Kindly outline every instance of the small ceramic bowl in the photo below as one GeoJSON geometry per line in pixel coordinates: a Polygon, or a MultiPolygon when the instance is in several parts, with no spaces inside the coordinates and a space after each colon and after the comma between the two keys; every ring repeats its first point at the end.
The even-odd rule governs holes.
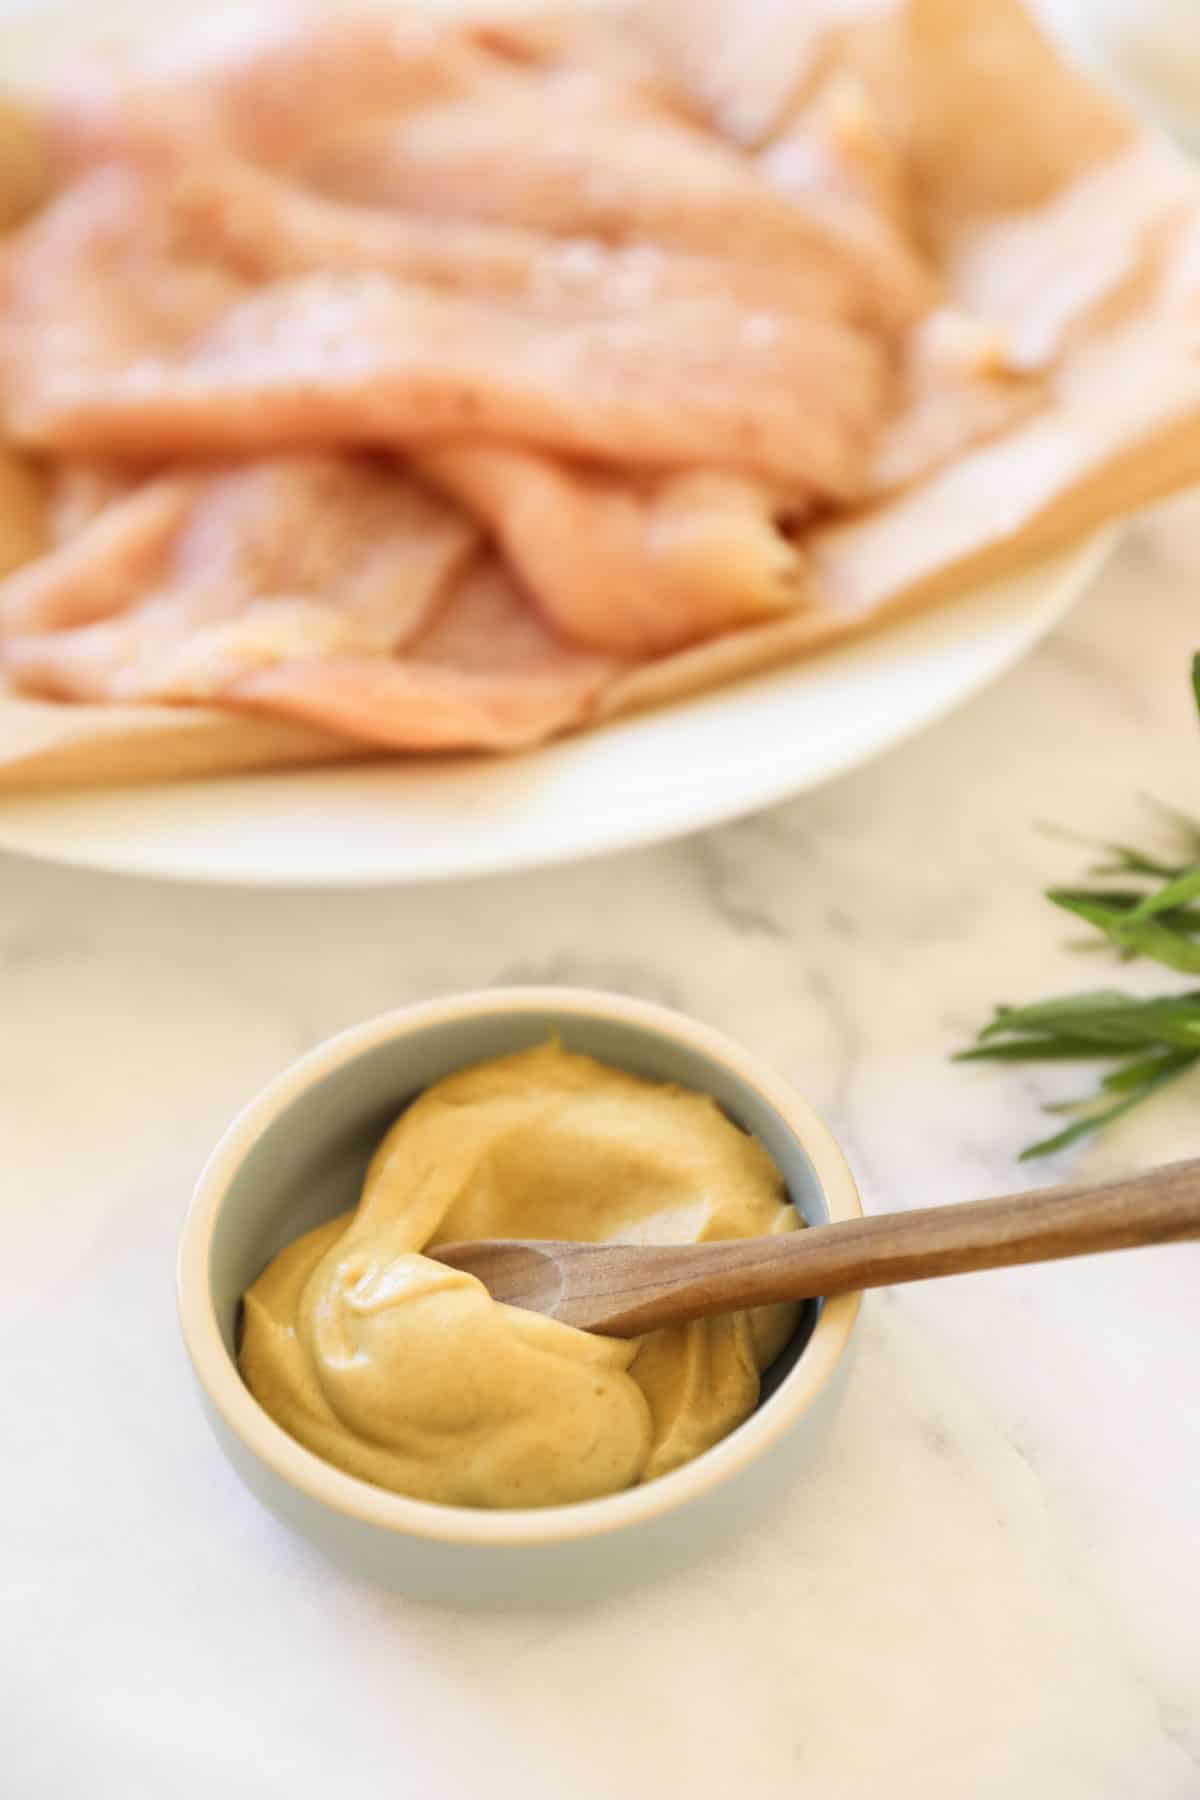
{"type": "Polygon", "coordinates": [[[514,1599],[538,1604],[648,1576],[694,1556],[777,1497],[792,1465],[813,1455],[840,1393],[859,1296],[841,1296],[807,1309],[796,1335],[764,1379],[763,1399],[748,1420],[696,1460],[648,1484],[605,1498],[553,1508],[498,1511],[444,1506],[395,1494],[348,1475],[300,1445],[268,1416],[241,1381],[234,1353],[240,1295],[279,1250],[302,1233],[355,1204],[370,1154],[405,1103],[452,1071],[559,1036],[566,1047],[633,1072],[708,1093],[771,1153],[801,1214],[811,1224],[855,1218],[862,1212],[852,1177],[828,1129],[788,1085],[717,1032],[664,1008],[616,995],[560,988],[515,988],[445,998],[394,1012],[347,1031],[303,1057],[254,1099],[230,1126],[201,1174],[181,1235],[177,1293],[184,1338],[217,1440],[248,1487],[282,1519],[330,1555],[377,1580],[461,1603],[514,1599]]]}

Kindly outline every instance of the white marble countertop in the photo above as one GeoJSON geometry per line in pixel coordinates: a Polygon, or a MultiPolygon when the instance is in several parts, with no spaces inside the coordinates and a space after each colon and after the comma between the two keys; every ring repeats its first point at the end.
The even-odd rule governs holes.
{"type": "MultiPolygon", "coordinates": [[[[1031,659],[968,708],[869,769],[760,817],[691,841],[607,862],[444,889],[319,896],[170,888],[0,860],[0,1143],[5,1305],[0,1313],[0,1589],[0,1788],[14,1800],[370,1795],[596,1800],[664,1794],[853,1800],[1193,1800],[1200,1792],[1200,1409],[1197,1259],[1192,1247],[965,1278],[868,1297],[856,1372],[824,1464],[786,1497],[774,1529],[673,1581],[580,1613],[478,1617],[413,1604],[343,1579],[258,1507],[225,1466],[200,1415],[175,1327],[174,1241],[197,1167],[234,1108],[289,1059],[341,1026],[414,997],[517,979],[595,983],[672,1002],[720,1025],[786,1070],[840,1133],[870,1209],[976,1196],[1022,1185],[1015,1150],[1040,1128],[1039,1100],[1077,1088],[1080,1072],[953,1068],[946,1059],[996,1002],[1094,983],[1101,963],[1073,955],[1040,886],[1077,875],[1083,854],[1037,833],[1037,818],[1130,837],[1143,826],[1139,791],[1200,807],[1200,735],[1186,684],[1200,589],[1200,501],[1187,501],[1136,527],[1088,600],[1031,659]]],[[[1195,1081],[1046,1175],[1096,1175],[1200,1149],[1195,1081]]]]}
{"type": "MultiPolygon", "coordinates": [[[[946,1060],[999,999],[1022,999],[1099,980],[1100,963],[1072,955],[1040,887],[1078,874],[1082,855],[1037,833],[1038,818],[1131,838],[1144,826],[1139,792],[1200,808],[1200,740],[1185,675],[1199,638],[1200,498],[1168,507],[1135,529],[1087,602],[1030,660],[967,709],[860,774],[748,822],[636,857],[443,889],[321,897],[171,888],[0,860],[0,1238],[6,1272],[0,1391],[0,1790],[7,1800],[257,1800],[408,1795],[432,1800],[594,1800],[684,1794],[691,1800],[880,1800],[1196,1800],[1200,1793],[1200,1250],[1153,1251],[948,1281],[868,1297],[853,1380],[823,1464],[786,1494],[769,1535],[743,1538],[688,1574],[582,1612],[480,1616],[410,1603],[343,1578],[260,1509],[223,1463],[195,1402],[174,1318],[174,1243],[195,1171],[233,1110],[281,1065],[338,1028],[403,1001],[459,987],[525,980],[593,983],[668,1001],[719,1025],[783,1068],[831,1120],[872,1210],[1003,1191],[1025,1182],[1014,1152],[1043,1126],[1039,1102],[1081,1086],[1080,1072],[955,1069],[946,1060]]],[[[1200,1149],[1194,1079],[1078,1155],[1049,1165],[1045,1177],[1102,1175],[1200,1149]]],[[[1070,24],[1079,0],[1043,0],[1070,24]]],[[[45,0],[0,0],[10,18],[45,0]]]]}

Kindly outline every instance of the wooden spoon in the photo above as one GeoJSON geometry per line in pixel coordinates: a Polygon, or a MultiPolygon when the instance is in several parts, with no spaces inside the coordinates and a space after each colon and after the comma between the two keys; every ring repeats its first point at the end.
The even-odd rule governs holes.
{"type": "Polygon", "coordinates": [[[773,1302],[791,1301],[940,1276],[1200,1237],[1200,1158],[1164,1166],[1104,1185],[1056,1188],[995,1199],[857,1219],[774,1236],[671,1247],[547,1240],[487,1240],[439,1245],[427,1254],[479,1278],[495,1299],[595,1332],[626,1338],[702,1316],[773,1302]]]}

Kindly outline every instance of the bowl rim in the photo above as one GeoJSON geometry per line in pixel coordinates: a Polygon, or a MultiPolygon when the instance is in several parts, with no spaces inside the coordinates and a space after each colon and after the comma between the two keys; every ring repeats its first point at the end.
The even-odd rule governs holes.
{"type": "Polygon", "coordinates": [[[809,1104],[769,1067],[709,1025],[656,1003],[583,987],[513,986],[448,995],[395,1009],[339,1032],[294,1061],[255,1095],[232,1120],[201,1169],[180,1234],[176,1270],[178,1312],[183,1338],[196,1378],[216,1415],[254,1457],[288,1486],[348,1519],[426,1541],[502,1547],[580,1541],[660,1518],[726,1483],[762,1455],[792,1428],[823,1391],[848,1345],[862,1296],[855,1292],[826,1300],[809,1341],[774,1393],[740,1426],[692,1461],[650,1483],[600,1498],[544,1508],[495,1510],[450,1506],[400,1495],[342,1471],[293,1439],[255,1400],[226,1348],[211,1290],[210,1267],[214,1231],[235,1176],[251,1147],[284,1110],[336,1071],[386,1042],[417,1035],[430,1027],[498,1015],[546,1012],[618,1021],[667,1038],[734,1072],[773,1109],[810,1159],[833,1222],[863,1216],[855,1181],[831,1132],[809,1104]]]}

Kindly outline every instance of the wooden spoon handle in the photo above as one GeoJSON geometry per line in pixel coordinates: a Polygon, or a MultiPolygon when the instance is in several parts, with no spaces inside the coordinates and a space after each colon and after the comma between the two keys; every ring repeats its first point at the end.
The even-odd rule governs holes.
{"type": "Polygon", "coordinates": [[[812,1227],[800,1233],[652,1252],[653,1262],[645,1265],[646,1282],[615,1329],[625,1336],[711,1312],[776,1301],[823,1296],[940,1276],[1200,1237],[1200,1158],[1168,1165],[1100,1186],[1066,1187],[812,1227]]]}
{"type": "Polygon", "coordinates": [[[1166,1165],[1103,1185],[1060,1187],[968,1203],[915,1210],[811,1229],[795,1247],[809,1252],[808,1270],[824,1269],[821,1293],[833,1293],[997,1267],[1044,1261],[1200,1237],[1200,1159],[1166,1165]]]}

